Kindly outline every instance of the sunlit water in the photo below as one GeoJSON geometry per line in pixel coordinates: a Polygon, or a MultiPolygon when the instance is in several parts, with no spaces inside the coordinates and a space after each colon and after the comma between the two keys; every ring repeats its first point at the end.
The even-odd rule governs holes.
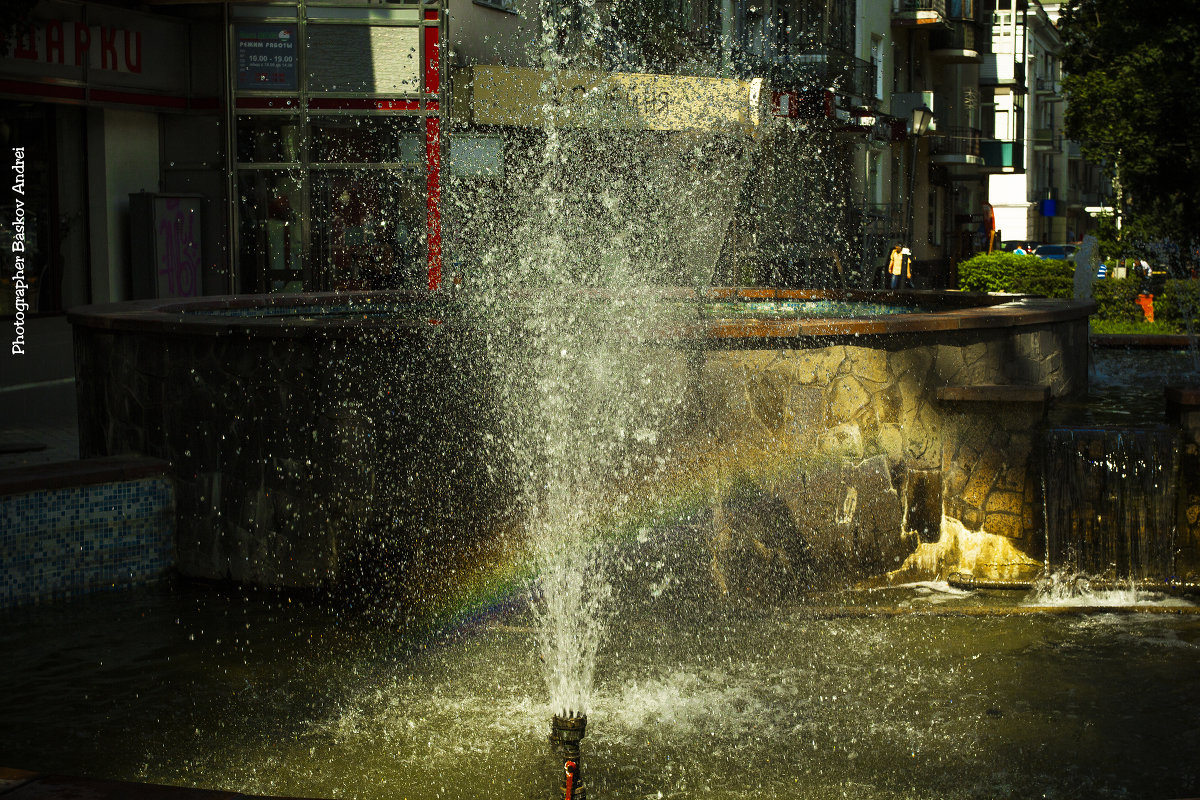
{"type": "Polygon", "coordinates": [[[1149,349],[1095,348],[1090,352],[1088,396],[1073,400],[1056,402],[1049,413],[1053,422],[1063,424],[1141,426],[1166,422],[1164,390],[1169,385],[1195,386],[1200,383],[1200,373],[1196,372],[1191,354],[1187,350],[1149,349]]]}
{"type": "MultiPolygon", "coordinates": [[[[634,591],[619,599],[602,648],[584,749],[590,796],[617,798],[1164,798],[1194,796],[1200,789],[1200,616],[1160,605],[1135,610],[1028,608],[1023,593],[965,592],[940,584],[915,585],[773,607],[735,608],[698,593],[634,591]]],[[[2,762],[24,768],[279,795],[362,798],[553,798],[558,772],[548,755],[543,680],[534,669],[538,637],[527,612],[514,611],[450,635],[416,638],[338,611],[296,601],[225,596],[208,590],[162,588],[15,611],[0,618],[0,681],[7,691],[0,731],[2,762]]]]}

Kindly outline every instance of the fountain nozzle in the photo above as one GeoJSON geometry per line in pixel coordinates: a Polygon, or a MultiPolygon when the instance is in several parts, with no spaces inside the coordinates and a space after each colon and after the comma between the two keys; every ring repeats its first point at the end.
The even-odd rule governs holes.
{"type": "Polygon", "coordinates": [[[564,760],[564,782],[562,787],[565,800],[586,800],[586,792],[582,781],[580,761],[580,743],[586,731],[587,716],[568,711],[566,716],[556,715],[552,717],[549,741],[558,755],[564,760]]]}

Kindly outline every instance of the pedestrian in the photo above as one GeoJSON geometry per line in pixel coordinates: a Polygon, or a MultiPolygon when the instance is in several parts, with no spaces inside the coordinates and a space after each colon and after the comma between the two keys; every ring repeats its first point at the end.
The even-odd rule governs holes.
{"type": "Polygon", "coordinates": [[[1026,255],[1027,252],[1022,245],[1018,244],[1012,252],[1015,255],[1026,255]]]}
{"type": "Polygon", "coordinates": [[[890,277],[890,289],[894,291],[901,288],[906,277],[911,280],[911,259],[909,251],[900,243],[896,243],[889,256],[888,269],[890,277]]]}

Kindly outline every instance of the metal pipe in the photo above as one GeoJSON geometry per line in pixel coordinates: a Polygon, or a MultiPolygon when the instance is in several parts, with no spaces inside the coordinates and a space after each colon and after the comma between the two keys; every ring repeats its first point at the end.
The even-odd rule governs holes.
{"type": "Polygon", "coordinates": [[[554,715],[551,720],[551,729],[548,739],[558,756],[563,759],[563,767],[564,781],[562,787],[564,800],[586,800],[586,789],[583,783],[580,754],[580,743],[586,731],[587,717],[568,711],[566,716],[554,715]]]}

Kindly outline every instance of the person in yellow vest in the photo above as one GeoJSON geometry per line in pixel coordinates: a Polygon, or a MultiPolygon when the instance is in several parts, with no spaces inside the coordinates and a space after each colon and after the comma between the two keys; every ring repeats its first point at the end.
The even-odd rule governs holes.
{"type": "Polygon", "coordinates": [[[911,282],[911,252],[901,244],[897,242],[890,253],[888,268],[890,276],[890,290],[897,290],[904,287],[906,282],[911,282]]]}

